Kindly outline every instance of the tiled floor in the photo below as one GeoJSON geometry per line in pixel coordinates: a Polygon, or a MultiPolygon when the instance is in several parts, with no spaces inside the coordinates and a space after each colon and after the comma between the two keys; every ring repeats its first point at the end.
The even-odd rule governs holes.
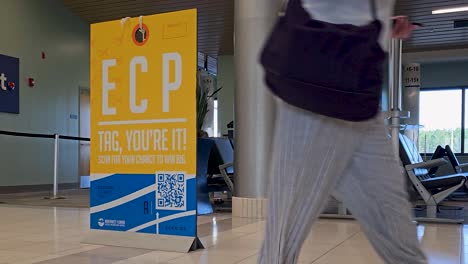
{"type": "Polygon", "coordinates": [[[51,191],[39,192],[22,193],[4,194],[0,194],[0,203],[3,204],[30,206],[62,207],[83,208],[89,208],[90,200],[90,189],[74,189],[72,190],[60,190],[58,196],[66,198],[67,199],[43,199],[46,197],[50,197],[53,195],[51,191]]]}
{"type": "MultiPolygon", "coordinates": [[[[88,209],[34,207],[3,205],[0,209],[0,263],[20,263],[81,264],[94,263],[103,264],[110,263],[121,264],[174,263],[187,264],[194,263],[251,264],[256,263],[257,254],[262,238],[263,221],[231,218],[229,214],[199,217],[199,234],[207,249],[188,254],[159,252],[137,249],[130,249],[80,244],[89,229],[88,209]]],[[[353,221],[319,220],[303,249],[299,263],[330,264],[344,263],[351,264],[377,264],[383,263],[370,246],[357,223],[353,221]]],[[[462,258],[468,248],[468,243],[464,238],[464,234],[468,234],[468,228],[456,225],[419,225],[419,234],[424,248],[428,254],[432,264],[468,264],[462,258]]]]}

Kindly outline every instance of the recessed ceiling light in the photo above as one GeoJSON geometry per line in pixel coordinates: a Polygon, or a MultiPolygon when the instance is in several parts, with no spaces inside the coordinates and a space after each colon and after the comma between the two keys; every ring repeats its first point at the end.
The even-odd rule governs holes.
{"type": "Polygon", "coordinates": [[[458,7],[450,8],[440,9],[432,11],[432,14],[444,14],[448,13],[461,12],[468,11],[468,6],[460,6],[462,7],[458,7]]]}

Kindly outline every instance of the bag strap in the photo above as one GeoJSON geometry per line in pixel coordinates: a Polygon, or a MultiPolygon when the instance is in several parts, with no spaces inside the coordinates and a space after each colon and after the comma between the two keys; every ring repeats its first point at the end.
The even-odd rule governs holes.
{"type": "Polygon", "coordinates": [[[282,0],[280,8],[278,14],[280,16],[284,16],[286,13],[288,6],[288,2],[290,1],[286,0],[282,0]]]}
{"type": "Polygon", "coordinates": [[[294,9],[297,11],[297,10],[301,10],[306,13],[308,14],[304,7],[303,6],[303,0],[284,0],[287,9],[286,12],[287,12],[294,9]]]}
{"type": "Polygon", "coordinates": [[[378,17],[376,4],[376,0],[369,0],[370,4],[371,11],[372,17],[374,20],[378,20],[378,17]]]}
{"type": "Polygon", "coordinates": [[[296,22],[301,21],[306,22],[310,20],[310,16],[309,14],[304,8],[302,4],[302,0],[283,0],[282,3],[282,7],[285,8],[284,13],[280,12],[280,16],[285,16],[289,18],[287,19],[294,19],[296,22]]]}
{"type": "MultiPolygon", "coordinates": [[[[296,5],[298,4],[302,9],[302,1],[300,0],[282,0],[282,2],[279,13],[279,16],[284,16],[294,3],[292,2],[296,1],[296,5]]],[[[369,0],[370,8],[372,17],[374,20],[378,20],[378,17],[376,0],[369,0]]]]}

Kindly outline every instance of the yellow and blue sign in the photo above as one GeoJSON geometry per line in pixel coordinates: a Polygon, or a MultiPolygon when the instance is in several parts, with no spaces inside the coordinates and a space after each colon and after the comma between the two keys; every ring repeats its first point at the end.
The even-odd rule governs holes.
{"type": "Polygon", "coordinates": [[[91,124],[91,229],[124,232],[189,237],[196,237],[196,113],[197,15],[196,10],[183,11],[93,24],[91,28],[91,124]]]}
{"type": "Polygon", "coordinates": [[[19,59],[10,56],[0,55],[0,112],[19,114],[19,59]]]}

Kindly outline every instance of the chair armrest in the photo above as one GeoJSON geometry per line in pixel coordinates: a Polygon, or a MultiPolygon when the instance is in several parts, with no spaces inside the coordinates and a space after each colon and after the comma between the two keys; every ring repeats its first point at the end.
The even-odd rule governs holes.
{"type": "Polygon", "coordinates": [[[406,170],[412,170],[418,168],[424,169],[428,169],[441,166],[447,164],[447,162],[445,159],[441,158],[439,159],[437,159],[419,163],[407,165],[405,167],[406,170]]]}
{"type": "Polygon", "coordinates": [[[468,163],[463,163],[465,164],[459,164],[456,166],[455,167],[456,172],[459,173],[463,173],[463,169],[467,167],[468,167],[468,163]]]}
{"type": "Polygon", "coordinates": [[[233,182],[229,177],[226,171],[226,169],[233,166],[235,164],[231,163],[227,163],[227,164],[220,165],[219,167],[221,174],[223,177],[226,184],[231,192],[232,193],[234,193],[234,186],[233,182]]]}
{"type": "Polygon", "coordinates": [[[227,164],[220,165],[219,168],[221,170],[223,170],[233,166],[235,164],[231,163],[225,163],[227,164]]]}

